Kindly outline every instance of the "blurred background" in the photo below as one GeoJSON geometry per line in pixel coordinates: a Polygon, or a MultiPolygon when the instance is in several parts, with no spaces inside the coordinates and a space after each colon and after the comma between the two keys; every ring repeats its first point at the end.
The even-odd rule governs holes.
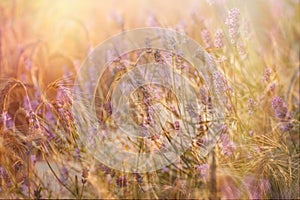
{"type": "Polygon", "coordinates": [[[300,99],[299,86],[300,4],[298,0],[114,0],[0,0],[0,7],[0,151],[0,198],[59,198],[63,197],[76,198],[176,198],[180,199],[195,198],[251,199],[270,198],[299,198],[299,112],[300,99]],[[104,40],[124,31],[144,27],[158,27],[171,28],[190,37],[199,43],[213,57],[220,72],[213,78],[226,87],[227,113],[226,126],[214,151],[206,158],[197,158],[198,148],[204,141],[196,141],[194,147],[176,163],[156,172],[147,174],[127,174],[113,170],[89,157],[84,148],[76,144],[78,134],[74,128],[74,123],[70,110],[72,99],[69,90],[78,70],[89,53],[104,40]],[[48,170],[46,179],[40,170],[44,168],[48,170]]]}

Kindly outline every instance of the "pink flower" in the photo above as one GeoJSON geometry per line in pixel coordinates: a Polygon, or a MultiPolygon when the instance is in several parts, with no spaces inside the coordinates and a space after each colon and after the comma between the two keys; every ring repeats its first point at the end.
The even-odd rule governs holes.
{"type": "Polygon", "coordinates": [[[209,48],[213,45],[212,44],[210,33],[207,29],[205,29],[201,31],[201,35],[205,48],[209,48]]]}
{"type": "Polygon", "coordinates": [[[240,19],[240,10],[237,8],[233,8],[228,11],[228,17],[226,19],[225,23],[228,27],[229,32],[229,36],[231,40],[231,43],[234,44],[239,35],[240,19]]]}
{"type": "Polygon", "coordinates": [[[262,79],[262,82],[269,82],[270,80],[271,73],[271,69],[270,68],[266,68],[262,79]]]}
{"type": "Polygon", "coordinates": [[[249,192],[250,196],[248,197],[251,199],[262,199],[264,194],[266,194],[270,189],[271,188],[270,183],[268,180],[263,178],[259,179],[256,178],[252,176],[249,175],[244,178],[243,182],[249,192]]]}
{"type": "Polygon", "coordinates": [[[127,181],[126,176],[120,176],[122,177],[118,177],[116,180],[116,183],[118,187],[126,187],[127,185],[127,181]]]}
{"type": "Polygon", "coordinates": [[[224,180],[221,184],[220,191],[222,199],[240,199],[241,193],[240,189],[238,187],[231,178],[227,177],[225,182],[224,180]]]}
{"type": "Polygon", "coordinates": [[[214,46],[217,48],[222,48],[224,45],[224,34],[222,30],[223,29],[218,29],[215,33],[214,46]]]}
{"type": "Polygon", "coordinates": [[[240,40],[239,39],[237,43],[236,44],[236,48],[237,46],[238,53],[243,60],[246,56],[246,53],[244,43],[240,40]]]}
{"type": "Polygon", "coordinates": [[[1,114],[1,118],[0,118],[3,124],[5,129],[9,128],[8,129],[13,127],[14,123],[13,119],[10,114],[6,111],[5,111],[1,114]]]}
{"type": "Polygon", "coordinates": [[[69,176],[69,171],[66,167],[62,167],[60,175],[60,179],[62,183],[66,184],[68,180],[69,176]]]}
{"type": "Polygon", "coordinates": [[[222,134],[220,138],[221,144],[220,143],[221,150],[221,154],[224,155],[229,156],[233,153],[236,148],[236,144],[229,139],[228,134],[222,134]]]}
{"type": "Polygon", "coordinates": [[[159,27],[159,24],[157,19],[155,15],[153,14],[151,14],[147,17],[146,22],[146,26],[153,27],[159,27]]]}
{"type": "Polygon", "coordinates": [[[281,119],[285,119],[287,115],[288,111],[287,105],[286,104],[282,98],[277,96],[276,96],[274,97],[273,97],[271,101],[272,107],[274,111],[275,115],[276,118],[281,119]]]}
{"type": "Polygon", "coordinates": [[[180,125],[179,121],[175,121],[174,124],[174,128],[175,130],[179,130],[180,129],[180,125]]]}
{"type": "Polygon", "coordinates": [[[32,163],[35,164],[37,159],[36,160],[36,155],[31,155],[30,158],[32,163]]]}
{"type": "Polygon", "coordinates": [[[229,88],[228,87],[227,80],[226,80],[224,75],[220,72],[219,71],[215,71],[213,74],[213,79],[215,88],[217,93],[222,93],[226,92],[229,88]]]}
{"type": "Polygon", "coordinates": [[[257,102],[255,101],[251,98],[248,100],[248,113],[249,115],[253,114],[253,112],[256,106],[257,106],[257,102]]]}
{"type": "Polygon", "coordinates": [[[201,179],[207,180],[209,172],[209,165],[207,164],[202,164],[200,165],[196,165],[195,167],[200,176],[201,179]]]}

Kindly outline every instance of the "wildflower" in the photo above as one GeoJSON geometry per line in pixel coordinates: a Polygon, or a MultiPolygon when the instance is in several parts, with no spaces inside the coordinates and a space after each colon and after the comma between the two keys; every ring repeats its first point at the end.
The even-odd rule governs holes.
{"type": "Polygon", "coordinates": [[[159,63],[163,62],[163,58],[159,50],[156,50],[154,54],[155,61],[158,63],[159,63]]]}
{"type": "Polygon", "coordinates": [[[234,181],[231,177],[227,176],[220,184],[220,194],[222,197],[222,199],[241,199],[241,191],[237,186],[234,181]]]}
{"type": "Polygon", "coordinates": [[[60,179],[63,184],[66,184],[69,177],[69,173],[68,169],[64,166],[63,166],[61,171],[60,178],[60,179]]]}
{"type": "Polygon", "coordinates": [[[34,165],[36,162],[36,155],[31,155],[30,158],[31,161],[34,165]]]}
{"type": "Polygon", "coordinates": [[[250,199],[261,199],[263,198],[263,194],[266,194],[270,189],[270,182],[266,179],[262,178],[258,179],[252,176],[247,175],[243,180],[243,182],[249,192],[250,196],[250,199]]]}
{"type": "Polygon", "coordinates": [[[214,41],[214,46],[217,48],[222,48],[224,45],[224,34],[222,30],[223,29],[219,29],[215,32],[214,41]]]}
{"type": "Polygon", "coordinates": [[[175,61],[177,65],[177,68],[181,68],[184,66],[180,66],[183,64],[183,59],[185,56],[183,51],[181,50],[176,50],[175,54],[174,52],[175,56],[175,61]]]}
{"type": "Polygon", "coordinates": [[[190,117],[194,118],[198,117],[199,114],[197,112],[197,108],[195,104],[187,104],[186,107],[186,109],[190,117]]]}
{"type": "Polygon", "coordinates": [[[205,139],[201,138],[199,138],[195,140],[195,145],[199,147],[205,148],[206,147],[205,144],[205,139]]]}
{"type": "Polygon", "coordinates": [[[179,121],[175,121],[174,124],[174,128],[175,130],[179,130],[180,129],[180,125],[179,121]]]}
{"type": "Polygon", "coordinates": [[[242,31],[241,29],[241,33],[243,37],[244,38],[249,39],[249,38],[251,35],[250,24],[249,20],[243,20],[242,23],[241,27],[242,31]]]}
{"type": "Polygon", "coordinates": [[[275,89],[276,85],[277,84],[273,83],[269,86],[269,90],[272,92],[275,92],[275,89]]]}
{"type": "Polygon", "coordinates": [[[143,179],[143,177],[138,173],[133,173],[133,174],[135,178],[138,183],[142,183],[143,179]]]}
{"type": "Polygon", "coordinates": [[[185,21],[181,20],[178,24],[176,24],[175,30],[179,32],[180,34],[185,35],[186,31],[185,31],[187,27],[187,25],[185,21]]]}
{"type": "Polygon", "coordinates": [[[151,14],[147,17],[146,22],[146,26],[153,27],[159,27],[159,24],[157,19],[154,14],[151,14]]]}
{"type": "Polygon", "coordinates": [[[215,71],[213,74],[213,79],[215,88],[217,93],[221,94],[222,93],[226,92],[228,89],[227,81],[222,73],[218,71],[215,71]]]}
{"type": "Polygon", "coordinates": [[[274,111],[275,117],[281,121],[280,126],[281,130],[285,132],[288,131],[293,128],[293,125],[290,120],[291,120],[291,117],[286,104],[282,98],[277,96],[274,96],[271,101],[272,107],[274,111]]]}
{"type": "Polygon", "coordinates": [[[126,176],[122,176],[116,179],[116,183],[118,187],[126,187],[127,185],[127,183],[126,176]]]}
{"type": "Polygon", "coordinates": [[[257,102],[255,101],[251,98],[248,100],[248,113],[249,115],[253,114],[253,112],[256,106],[257,106],[257,102]]]}
{"type": "Polygon", "coordinates": [[[106,174],[111,174],[112,173],[112,169],[101,163],[98,165],[98,168],[99,170],[104,172],[106,174]]]}
{"type": "Polygon", "coordinates": [[[25,110],[29,111],[30,110],[35,110],[39,104],[39,103],[36,99],[30,100],[28,96],[24,96],[23,101],[23,105],[25,110]]]}
{"type": "Polygon", "coordinates": [[[62,104],[66,103],[70,103],[70,100],[69,95],[68,97],[70,91],[67,91],[69,90],[65,87],[59,86],[57,89],[57,91],[56,98],[58,102],[62,104]]]}
{"type": "Polygon", "coordinates": [[[217,62],[222,63],[226,61],[227,59],[227,57],[223,55],[224,56],[220,56],[216,61],[217,62]]]}
{"type": "Polygon", "coordinates": [[[293,125],[290,121],[286,121],[288,122],[282,122],[280,125],[280,129],[284,132],[290,131],[294,126],[293,125]]]}
{"type": "Polygon", "coordinates": [[[27,185],[25,181],[23,181],[21,188],[23,194],[27,196],[29,191],[28,185],[27,185]]]}
{"type": "Polygon", "coordinates": [[[236,45],[238,53],[243,60],[246,56],[246,53],[244,43],[240,40],[239,40],[236,45]]]}
{"type": "Polygon", "coordinates": [[[76,146],[75,151],[75,157],[78,161],[80,158],[80,151],[76,146]]]}
{"type": "Polygon", "coordinates": [[[233,8],[228,11],[228,17],[226,19],[225,23],[228,27],[229,32],[229,36],[231,40],[231,43],[234,44],[239,35],[239,31],[240,21],[239,17],[240,15],[240,10],[237,8],[233,8]]]}
{"type": "Polygon", "coordinates": [[[110,17],[112,20],[113,21],[123,29],[124,27],[124,19],[121,13],[116,11],[114,11],[110,13],[110,17]]]}
{"type": "Polygon", "coordinates": [[[13,126],[13,122],[14,123],[12,118],[10,114],[6,111],[4,111],[1,115],[0,121],[1,120],[3,124],[5,129],[10,128],[13,126]]]}
{"type": "Polygon", "coordinates": [[[32,64],[33,64],[31,59],[27,58],[24,58],[25,69],[28,71],[30,71],[32,68],[32,64]]]}
{"type": "Polygon", "coordinates": [[[200,164],[202,165],[197,165],[195,166],[197,171],[199,174],[201,179],[207,180],[206,179],[208,178],[209,166],[208,164],[200,164]]]}
{"type": "Polygon", "coordinates": [[[48,111],[45,112],[45,117],[46,121],[50,123],[54,123],[55,122],[55,118],[53,113],[52,112],[48,110],[48,111]]]}
{"type": "Polygon", "coordinates": [[[209,48],[213,45],[210,44],[212,43],[210,33],[207,29],[205,29],[201,31],[201,36],[205,46],[205,48],[209,48]]]}
{"type": "Polygon", "coordinates": [[[166,173],[170,171],[168,167],[164,167],[161,169],[161,173],[162,172],[166,173]]]}
{"type": "Polygon", "coordinates": [[[29,114],[29,123],[30,127],[32,130],[36,130],[40,128],[39,122],[36,114],[32,111],[30,111],[29,114]]]}
{"type": "Polygon", "coordinates": [[[283,99],[280,97],[276,96],[274,97],[273,97],[271,101],[272,107],[274,111],[275,115],[276,118],[283,119],[286,117],[288,111],[287,106],[283,99]]]}
{"type": "Polygon", "coordinates": [[[230,156],[236,148],[236,146],[234,142],[230,141],[230,140],[228,136],[228,134],[222,134],[221,137],[221,145],[220,143],[221,149],[221,154],[223,155],[230,156]]]}
{"type": "Polygon", "coordinates": [[[21,75],[20,73],[20,78],[19,78],[21,82],[25,83],[26,81],[27,83],[27,75],[23,73],[21,75]]]}
{"type": "Polygon", "coordinates": [[[271,69],[270,68],[266,68],[262,79],[262,82],[269,82],[270,80],[271,73],[271,69]]]}

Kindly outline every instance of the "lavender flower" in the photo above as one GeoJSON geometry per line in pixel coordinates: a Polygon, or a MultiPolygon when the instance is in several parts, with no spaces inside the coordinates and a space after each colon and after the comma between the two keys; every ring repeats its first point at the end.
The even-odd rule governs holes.
{"type": "Polygon", "coordinates": [[[246,53],[244,44],[240,39],[236,44],[237,49],[238,53],[243,60],[246,56],[246,53]]]}
{"type": "Polygon", "coordinates": [[[228,17],[226,19],[225,23],[228,27],[229,32],[229,36],[231,40],[231,43],[234,44],[239,35],[240,17],[240,10],[237,8],[233,8],[228,11],[228,17]]]}
{"type": "Polygon", "coordinates": [[[221,154],[223,155],[230,156],[236,148],[236,146],[234,142],[230,141],[230,140],[228,136],[228,134],[222,134],[221,137],[221,145],[220,143],[221,149],[221,154]]]}
{"type": "Polygon", "coordinates": [[[157,19],[155,15],[153,14],[151,14],[147,17],[146,22],[146,26],[153,27],[159,27],[159,24],[157,19]]]}
{"type": "Polygon", "coordinates": [[[180,125],[179,121],[175,121],[174,124],[174,128],[175,130],[179,130],[180,129],[180,125]]]}
{"type": "Polygon", "coordinates": [[[14,123],[12,118],[10,114],[8,113],[6,112],[8,111],[4,111],[1,115],[0,119],[2,122],[4,126],[4,129],[8,129],[13,127],[13,123],[14,123]]]}
{"type": "Polygon", "coordinates": [[[294,126],[293,125],[290,121],[286,121],[288,122],[282,122],[280,125],[280,129],[284,132],[290,131],[294,126]]]}
{"type": "Polygon", "coordinates": [[[45,117],[46,121],[50,123],[54,123],[55,122],[55,118],[54,114],[50,111],[49,110],[45,112],[45,117]]]}
{"type": "Polygon", "coordinates": [[[281,119],[285,119],[286,115],[287,117],[287,113],[288,111],[287,106],[283,99],[280,97],[277,96],[273,97],[271,102],[273,110],[274,110],[275,116],[277,118],[281,119]]]}
{"type": "Polygon", "coordinates": [[[37,159],[36,160],[36,155],[32,155],[31,154],[30,159],[33,165],[35,164],[37,159]]]}
{"type": "Polygon", "coordinates": [[[24,58],[24,62],[25,68],[28,72],[29,71],[32,69],[32,64],[33,64],[31,59],[27,58],[24,58]]]}
{"type": "Polygon", "coordinates": [[[186,109],[190,117],[195,118],[199,116],[199,114],[197,112],[197,108],[195,104],[188,104],[186,107],[186,109]]]}
{"type": "Polygon", "coordinates": [[[25,181],[24,181],[21,186],[22,193],[26,196],[28,196],[29,189],[28,186],[25,181]]]}
{"type": "Polygon", "coordinates": [[[253,114],[253,112],[256,106],[257,106],[257,102],[255,101],[251,98],[248,100],[248,113],[249,115],[253,114]]]}
{"type": "Polygon", "coordinates": [[[195,166],[197,171],[199,174],[201,179],[207,180],[206,179],[208,178],[209,166],[208,164],[200,164],[202,165],[197,165],[195,166]]]}
{"type": "Polygon", "coordinates": [[[61,171],[60,178],[61,182],[65,184],[66,184],[69,177],[69,173],[68,169],[64,166],[63,166],[61,171]]]}
{"type": "Polygon", "coordinates": [[[275,117],[281,122],[280,125],[281,130],[285,132],[288,131],[293,128],[293,124],[291,122],[291,117],[286,104],[282,98],[277,96],[273,97],[271,102],[273,110],[274,110],[275,117]]]}
{"type": "Polygon", "coordinates": [[[224,45],[224,34],[222,30],[223,29],[218,29],[215,33],[214,38],[215,36],[214,42],[214,46],[217,48],[222,48],[224,45]]]}
{"type": "Polygon", "coordinates": [[[205,29],[201,31],[201,36],[204,43],[205,48],[209,48],[213,45],[212,44],[210,33],[207,29],[205,29]]]}
{"type": "Polygon", "coordinates": [[[77,148],[75,148],[75,157],[78,161],[80,158],[80,150],[77,148]]]}
{"type": "Polygon", "coordinates": [[[262,82],[269,82],[270,80],[271,73],[271,69],[270,68],[266,68],[262,79],[262,82]]]}
{"type": "Polygon", "coordinates": [[[275,89],[276,85],[277,84],[273,83],[269,86],[269,90],[272,92],[275,92],[275,89]]]}
{"type": "Polygon", "coordinates": [[[228,89],[227,81],[222,73],[218,71],[215,71],[213,74],[214,88],[215,86],[216,93],[220,94],[226,92],[228,89]]]}
{"type": "Polygon", "coordinates": [[[127,181],[126,176],[122,176],[116,179],[116,183],[118,187],[126,187],[127,185],[127,181]]]}
{"type": "Polygon", "coordinates": [[[254,178],[256,177],[250,176],[249,175],[244,178],[243,182],[250,194],[250,199],[262,199],[264,194],[270,190],[271,186],[270,187],[270,182],[266,179],[262,178],[260,179],[254,178]]]}

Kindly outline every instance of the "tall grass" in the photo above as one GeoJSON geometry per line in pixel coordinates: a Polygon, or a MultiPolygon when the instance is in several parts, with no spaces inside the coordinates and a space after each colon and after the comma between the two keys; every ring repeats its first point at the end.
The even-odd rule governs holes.
{"type": "MultiPolygon", "coordinates": [[[[232,0],[182,1],[127,1],[123,3],[95,1],[84,2],[78,1],[4,1],[0,3],[0,198],[107,198],[172,198],[185,199],[189,198],[220,199],[299,198],[299,122],[300,118],[299,71],[299,2],[291,0],[283,1],[267,0],[244,1],[232,0]],[[174,163],[154,172],[142,173],[127,173],[113,169],[94,159],[83,144],[78,141],[80,131],[76,129],[76,123],[72,111],[73,96],[72,91],[74,80],[82,62],[95,46],[108,37],[122,31],[145,26],[155,26],[172,28],[191,37],[204,47],[216,61],[219,72],[212,74],[217,92],[225,93],[226,118],[217,143],[207,157],[201,157],[200,153],[206,143],[204,135],[209,126],[205,121],[199,129],[201,137],[197,138],[188,150],[174,163]]],[[[144,118],[135,117],[138,124],[147,116],[147,105],[140,103],[132,106],[140,112],[144,118]]],[[[109,120],[110,107],[107,103],[99,112],[99,121],[109,120]]],[[[164,142],[153,136],[151,145],[144,143],[144,148],[163,148],[164,142]]],[[[176,105],[176,101],[172,95],[159,97],[153,100],[166,104],[171,102],[176,105]]],[[[100,81],[103,90],[110,89],[109,74],[100,81]]],[[[142,91],[137,91],[132,101],[142,101],[146,98],[142,91]]],[[[176,130],[181,126],[177,122],[168,124],[165,129],[176,130]]],[[[210,113],[197,113],[194,107],[186,111],[204,117],[210,113]]],[[[152,89],[165,94],[167,92],[153,86],[152,89]]],[[[152,59],[156,60],[154,50],[152,59]]],[[[117,69],[124,73],[126,69],[117,69]]],[[[129,58],[137,58],[131,54],[129,58]]],[[[101,137],[108,133],[103,132],[101,137]]]]}

